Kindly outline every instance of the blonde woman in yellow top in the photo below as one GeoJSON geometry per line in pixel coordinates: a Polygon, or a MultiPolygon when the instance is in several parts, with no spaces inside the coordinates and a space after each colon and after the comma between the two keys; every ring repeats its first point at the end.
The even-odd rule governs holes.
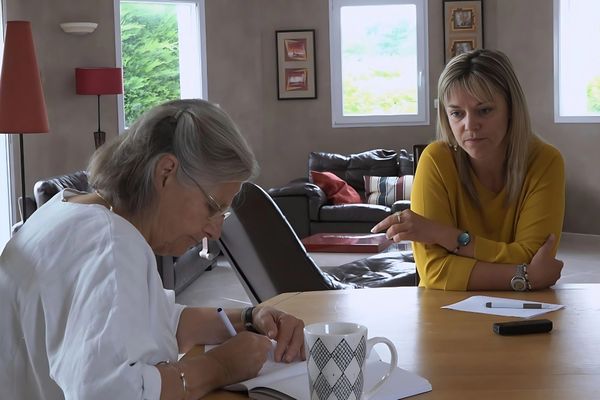
{"type": "Polygon", "coordinates": [[[423,287],[448,290],[534,290],[548,288],[558,281],[563,263],[555,258],[564,215],[565,184],[563,159],[558,150],[541,140],[532,130],[525,97],[508,58],[500,51],[476,50],[456,56],[447,65],[439,78],[438,141],[427,146],[419,160],[411,196],[411,209],[392,215],[375,226],[373,232],[386,232],[394,241],[412,240],[416,263],[423,287]]]}

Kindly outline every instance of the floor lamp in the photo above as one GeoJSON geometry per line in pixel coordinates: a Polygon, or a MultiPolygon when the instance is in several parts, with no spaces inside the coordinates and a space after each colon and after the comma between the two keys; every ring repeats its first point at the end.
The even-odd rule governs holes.
{"type": "Polygon", "coordinates": [[[7,21],[2,67],[0,75],[0,133],[8,133],[19,134],[20,154],[21,189],[23,222],[27,220],[26,197],[23,134],[44,133],[49,132],[46,109],[34,47],[31,25],[30,21],[7,21]]]}
{"type": "Polygon", "coordinates": [[[122,72],[121,68],[75,68],[76,86],[76,93],[79,95],[97,95],[98,129],[94,133],[95,148],[98,149],[105,141],[105,132],[101,130],[100,121],[100,96],[110,94],[123,94],[122,77],[122,72]]]}

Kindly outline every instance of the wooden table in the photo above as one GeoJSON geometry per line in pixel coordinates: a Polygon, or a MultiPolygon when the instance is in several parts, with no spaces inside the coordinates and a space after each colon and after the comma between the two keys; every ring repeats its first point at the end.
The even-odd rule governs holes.
{"type": "Polygon", "coordinates": [[[600,285],[565,285],[560,289],[521,294],[510,292],[487,294],[496,296],[520,298],[566,305],[566,309],[545,315],[556,325],[551,334],[510,337],[503,337],[492,333],[492,322],[516,319],[440,309],[441,306],[456,302],[477,293],[449,292],[412,288],[400,288],[302,293],[292,296],[278,296],[267,303],[301,317],[308,323],[326,320],[349,320],[369,326],[370,336],[386,336],[395,343],[399,351],[399,366],[417,373],[429,379],[433,387],[432,392],[418,397],[424,399],[450,399],[467,398],[490,399],[600,399],[600,285]]]}
{"type": "MultiPolygon", "coordinates": [[[[434,391],[420,395],[415,399],[600,399],[600,284],[570,284],[540,292],[523,293],[505,292],[451,292],[409,287],[295,293],[286,293],[273,298],[265,303],[303,318],[306,324],[321,321],[351,321],[366,325],[369,329],[369,336],[384,336],[390,338],[397,347],[400,367],[428,378],[434,391]],[[439,307],[457,302],[473,295],[487,295],[562,304],[567,308],[542,316],[555,322],[552,333],[509,337],[493,334],[492,322],[516,320],[512,318],[447,310],[439,307]]],[[[220,392],[211,398],[231,398],[242,396],[220,392]]]]}

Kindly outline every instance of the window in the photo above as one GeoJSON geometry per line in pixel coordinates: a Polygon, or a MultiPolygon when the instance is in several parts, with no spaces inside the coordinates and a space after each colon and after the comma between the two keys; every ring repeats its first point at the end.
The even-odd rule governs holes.
{"type": "Polygon", "coordinates": [[[124,93],[121,110],[124,115],[120,117],[120,127],[129,126],[146,110],[165,101],[181,98],[207,98],[206,83],[204,17],[204,0],[172,0],[168,1],[152,0],[118,0],[119,4],[120,36],[120,55],[124,78],[124,93]]]}
{"type": "Polygon", "coordinates": [[[579,122],[583,123],[600,122],[600,53],[595,47],[600,40],[600,3],[596,0],[554,0],[554,62],[555,122],[579,122]]]}
{"type": "Polygon", "coordinates": [[[334,127],[357,126],[411,125],[429,124],[428,92],[427,39],[427,0],[330,0],[330,16],[332,121],[334,127]]]}

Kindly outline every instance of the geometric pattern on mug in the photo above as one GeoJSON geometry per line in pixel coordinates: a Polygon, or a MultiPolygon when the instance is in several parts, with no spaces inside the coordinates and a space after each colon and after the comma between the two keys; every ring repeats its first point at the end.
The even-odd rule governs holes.
{"type": "Polygon", "coordinates": [[[345,375],[341,375],[337,382],[332,386],[323,375],[319,376],[314,384],[314,389],[311,395],[311,400],[355,400],[360,399],[362,392],[364,382],[361,373],[353,386],[345,375]]]}
{"type": "Polygon", "coordinates": [[[331,353],[319,338],[309,350],[310,355],[309,360],[315,363],[316,369],[309,363],[309,377],[314,392],[310,394],[312,399],[325,400],[331,399],[346,400],[359,399],[362,393],[364,383],[364,379],[361,370],[366,354],[366,341],[363,336],[357,345],[356,349],[352,349],[350,345],[343,339],[331,353]]]}

